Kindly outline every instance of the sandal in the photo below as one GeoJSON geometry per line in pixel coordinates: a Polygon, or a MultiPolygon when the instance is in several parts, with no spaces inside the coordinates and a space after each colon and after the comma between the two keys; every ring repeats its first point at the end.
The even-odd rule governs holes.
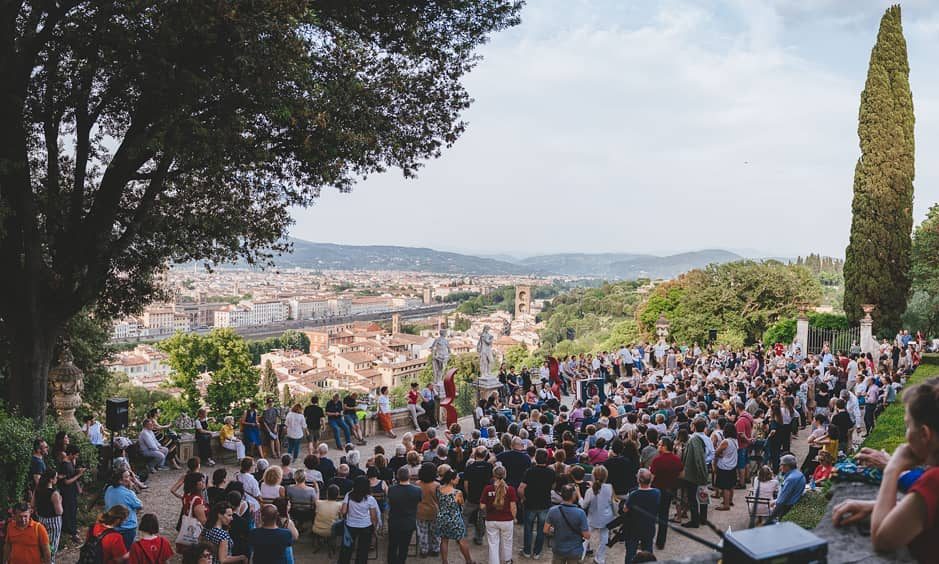
{"type": "Polygon", "coordinates": [[[720,511],[729,511],[731,508],[728,506],[724,506],[723,505],[716,507],[715,510],[720,511]]]}

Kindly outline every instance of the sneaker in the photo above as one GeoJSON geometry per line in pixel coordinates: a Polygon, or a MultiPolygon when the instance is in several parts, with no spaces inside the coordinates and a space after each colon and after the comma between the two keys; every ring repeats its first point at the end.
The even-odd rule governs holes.
{"type": "Polygon", "coordinates": [[[540,560],[541,556],[541,554],[539,553],[535,554],[533,554],[532,557],[535,560],[540,560]]]}
{"type": "Polygon", "coordinates": [[[526,558],[531,558],[532,556],[531,554],[526,552],[523,550],[521,553],[522,556],[526,558]]]}

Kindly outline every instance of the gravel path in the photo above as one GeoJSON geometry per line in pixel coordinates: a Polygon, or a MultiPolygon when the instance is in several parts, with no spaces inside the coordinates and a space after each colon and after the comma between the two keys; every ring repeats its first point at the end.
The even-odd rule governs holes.
{"type": "MultiPolygon", "coordinates": [[[[140,495],[145,512],[156,513],[163,528],[172,543],[175,533],[173,529],[180,507],[180,501],[169,493],[169,489],[182,471],[169,470],[156,473],[149,481],[150,488],[140,495]]],[[[735,495],[735,504],[729,512],[709,511],[708,517],[723,532],[729,527],[735,530],[747,528],[748,516],[743,490],[736,490],[735,495]]],[[[709,551],[705,547],[670,530],[665,550],[656,551],[657,560],[661,561],[709,551]]],[[[295,548],[295,559],[297,563],[325,563],[338,560],[335,556],[331,559],[324,549],[314,554],[310,533],[302,533],[295,548]]],[[[383,437],[369,437],[367,446],[359,447],[364,457],[369,456],[374,445],[381,444],[387,452],[392,452],[400,440],[383,437]]],[[[805,440],[809,430],[803,430],[792,442],[793,452],[801,462],[808,450],[805,440]]],[[[534,562],[521,556],[522,528],[516,524],[513,542],[516,564],[534,562]]],[[[624,544],[618,544],[607,551],[607,561],[611,563],[623,562],[625,555],[624,544]]],[[[470,542],[471,553],[474,561],[484,563],[488,561],[487,546],[477,546],[470,542]]],[[[72,549],[60,553],[56,559],[57,564],[73,564],[78,558],[78,549],[72,549]]],[[[706,526],[692,531],[698,535],[713,542],[718,542],[718,536],[706,526]]],[[[370,562],[386,563],[386,539],[380,538],[378,561],[374,560],[374,552],[370,562]]],[[[462,558],[457,547],[451,542],[449,561],[454,564],[462,564],[462,558]]],[[[427,558],[409,557],[408,561],[423,564],[434,564],[439,558],[427,558]]],[[[472,428],[472,419],[468,417],[461,420],[462,428],[472,428]]],[[[331,455],[337,461],[341,452],[333,448],[331,455]]],[[[231,475],[237,471],[236,466],[227,466],[231,475]]],[[[540,561],[548,561],[551,557],[545,553],[540,561]]],[[[180,562],[178,556],[170,562],[180,562]]],[[[294,466],[299,467],[303,465],[295,462],[294,466]]],[[[210,475],[212,469],[204,469],[210,475]]]]}

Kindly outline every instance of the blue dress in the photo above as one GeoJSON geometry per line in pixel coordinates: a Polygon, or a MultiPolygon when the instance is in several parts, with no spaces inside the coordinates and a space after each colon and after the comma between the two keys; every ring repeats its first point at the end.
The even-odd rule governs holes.
{"type": "Polygon", "coordinates": [[[249,410],[245,418],[246,423],[251,424],[251,425],[245,425],[242,431],[243,433],[243,441],[247,446],[248,444],[255,445],[261,445],[259,428],[253,425],[257,423],[257,414],[256,410],[249,410]]]}

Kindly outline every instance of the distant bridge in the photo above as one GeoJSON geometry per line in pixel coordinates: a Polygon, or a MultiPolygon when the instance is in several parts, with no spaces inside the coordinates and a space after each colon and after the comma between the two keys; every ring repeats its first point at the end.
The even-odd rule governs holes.
{"type": "MultiPolygon", "coordinates": [[[[295,320],[257,326],[233,328],[235,332],[242,336],[247,340],[256,340],[279,335],[288,330],[302,330],[349,323],[356,321],[375,321],[390,320],[395,313],[399,314],[402,320],[411,319],[416,319],[453,312],[459,304],[447,303],[384,312],[330,317],[319,319],[295,320]]],[[[111,344],[130,343],[145,343],[161,341],[170,337],[175,333],[164,333],[166,334],[120,339],[111,339],[111,344]]],[[[209,333],[213,328],[200,328],[189,332],[196,334],[204,335],[209,333]]]]}

